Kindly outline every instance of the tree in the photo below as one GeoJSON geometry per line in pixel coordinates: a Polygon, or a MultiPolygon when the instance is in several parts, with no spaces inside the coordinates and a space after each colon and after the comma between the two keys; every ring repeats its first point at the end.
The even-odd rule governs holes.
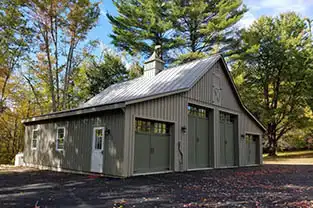
{"type": "Polygon", "coordinates": [[[70,108],[69,101],[69,86],[72,81],[73,70],[77,68],[84,58],[84,54],[88,47],[82,47],[81,43],[86,39],[88,32],[96,25],[100,12],[98,1],[94,3],[88,0],[45,0],[43,1],[33,0],[27,2],[27,12],[33,25],[35,30],[37,44],[38,42],[37,60],[32,60],[31,66],[37,66],[35,70],[42,80],[47,86],[49,97],[51,101],[51,110],[54,111],[70,108]]]}
{"type": "Polygon", "coordinates": [[[277,17],[262,17],[253,23],[249,29],[244,29],[241,36],[241,43],[238,51],[238,55],[233,56],[235,62],[232,67],[234,76],[243,100],[256,116],[261,119],[267,129],[267,137],[271,156],[276,156],[277,143],[285,134],[294,129],[302,128],[308,124],[307,107],[307,96],[309,93],[309,84],[312,77],[312,40],[310,36],[310,31],[307,22],[296,14],[291,12],[283,14],[277,17]]]}
{"type": "Polygon", "coordinates": [[[128,72],[120,57],[110,52],[105,52],[103,55],[103,60],[98,63],[94,60],[92,60],[90,65],[88,67],[87,75],[89,82],[89,86],[90,94],[94,96],[95,95],[99,93],[103,90],[111,85],[119,82],[126,81],[128,78],[128,72]]]}
{"type": "Polygon", "coordinates": [[[238,22],[243,16],[247,9],[242,3],[242,0],[184,0],[150,1],[152,0],[113,0],[114,4],[119,12],[118,16],[107,15],[113,27],[113,33],[110,35],[112,39],[112,43],[119,48],[128,52],[132,55],[138,53],[148,56],[153,52],[155,45],[161,45],[162,49],[162,57],[165,61],[170,62],[179,57],[178,61],[183,62],[200,58],[211,52],[217,52],[229,49],[229,44],[232,40],[232,35],[233,31],[232,26],[238,22]],[[178,56],[189,53],[189,55],[178,56]]]}
{"type": "Polygon", "coordinates": [[[234,28],[233,27],[243,16],[247,10],[245,6],[243,5],[242,0],[186,0],[174,0],[174,3],[172,7],[173,20],[176,32],[178,36],[185,40],[183,44],[181,45],[183,53],[177,60],[180,64],[181,63],[200,58],[209,53],[215,52],[216,53],[222,51],[229,50],[229,47],[232,40],[234,28]]]}
{"type": "Polygon", "coordinates": [[[110,36],[114,45],[120,49],[126,51],[132,55],[139,53],[147,57],[152,54],[156,45],[161,45],[162,51],[162,57],[165,61],[170,58],[168,52],[172,49],[176,48],[182,41],[181,39],[173,35],[173,25],[170,11],[171,1],[155,0],[157,1],[145,0],[112,0],[117,9],[119,14],[115,17],[109,14],[107,16],[112,26],[112,33],[110,36]]]}
{"type": "Polygon", "coordinates": [[[8,92],[7,99],[10,103],[10,107],[7,108],[0,116],[0,129],[1,127],[0,136],[0,163],[4,164],[7,163],[12,163],[14,158],[17,153],[22,151],[24,146],[24,126],[21,122],[22,119],[28,117],[36,115],[40,113],[35,106],[35,100],[25,81],[18,71],[11,73],[10,81],[7,87],[8,92]]]}
{"type": "Polygon", "coordinates": [[[4,111],[6,104],[5,105],[8,94],[8,90],[7,90],[9,82],[13,72],[19,67],[24,58],[27,54],[29,50],[29,45],[31,41],[32,36],[30,27],[27,23],[27,18],[23,15],[22,10],[23,5],[21,1],[13,0],[4,0],[0,2],[0,114],[4,111]]]}
{"type": "Polygon", "coordinates": [[[129,70],[129,79],[132,79],[142,76],[144,72],[144,68],[141,66],[140,65],[138,61],[137,61],[130,65],[128,72],[129,70]]]}

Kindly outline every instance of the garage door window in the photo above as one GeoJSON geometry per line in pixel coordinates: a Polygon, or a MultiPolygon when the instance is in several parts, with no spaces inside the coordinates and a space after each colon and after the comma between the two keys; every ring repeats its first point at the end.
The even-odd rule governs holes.
{"type": "Polygon", "coordinates": [[[224,113],[220,113],[220,121],[223,121],[227,123],[233,123],[235,120],[235,116],[233,116],[229,114],[224,113]]]}
{"type": "Polygon", "coordinates": [[[250,143],[251,141],[255,142],[258,138],[258,135],[246,134],[246,143],[250,143]]]}
{"type": "Polygon", "coordinates": [[[157,134],[169,134],[169,127],[166,123],[156,122],[154,124],[154,133],[157,134]]]}
{"type": "Polygon", "coordinates": [[[150,133],[151,129],[151,123],[150,121],[142,120],[136,120],[136,131],[139,132],[146,133],[150,133]]]}
{"type": "Polygon", "coordinates": [[[206,118],[208,117],[208,113],[206,109],[201,107],[192,105],[188,105],[188,114],[194,116],[202,118],[206,118]]]}
{"type": "Polygon", "coordinates": [[[139,119],[136,119],[136,132],[146,133],[150,133],[166,135],[169,134],[169,124],[164,122],[157,122],[139,119]]]}

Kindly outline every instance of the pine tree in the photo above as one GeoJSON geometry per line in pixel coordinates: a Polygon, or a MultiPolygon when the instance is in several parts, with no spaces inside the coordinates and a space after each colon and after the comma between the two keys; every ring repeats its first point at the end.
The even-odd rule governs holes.
{"type": "Polygon", "coordinates": [[[177,47],[182,41],[173,35],[173,25],[170,12],[171,2],[162,0],[112,0],[118,11],[119,15],[115,17],[109,14],[106,15],[113,27],[112,29],[113,33],[110,36],[114,45],[120,49],[124,50],[133,55],[138,53],[147,57],[152,54],[156,45],[161,45],[162,49],[162,57],[165,61],[169,58],[168,51],[177,47]]]}
{"type": "Polygon", "coordinates": [[[186,41],[181,46],[184,55],[177,60],[183,62],[186,60],[190,60],[203,57],[206,54],[219,52],[228,50],[231,42],[234,30],[233,26],[241,19],[247,10],[245,6],[243,5],[242,0],[174,0],[174,3],[172,7],[173,20],[175,28],[176,34],[186,41]]]}
{"type": "Polygon", "coordinates": [[[93,96],[99,93],[111,85],[117,83],[128,80],[128,72],[120,57],[113,53],[109,52],[105,52],[103,55],[103,59],[99,62],[95,61],[97,60],[92,60],[86,75],[89,82],[89,94],[93,96]]]}
{"type": "Polygon", "coordinates": [[[231,40],[232,26],[238,22],[247,10],[241,0],[149,0],[114,0],[113,2],[118,11],[119,15],[115,17],[108,14],[107,15],[113,27],[113,33],[110,35],[112,39],[112,43],[119,48],[128,52],[132,55],[139,53],[147,56],[153,52],[155,45],[161,45],[162,49],[162,58],[166,61],[172,61],[172,59],[182,54],[190,53],[190,55],[186,55],[179,57],[176,63],[188,61],[202,57],[209,53],[214,49],[218,52],[221,49],[227,49],[228,44],[231,40]]]}

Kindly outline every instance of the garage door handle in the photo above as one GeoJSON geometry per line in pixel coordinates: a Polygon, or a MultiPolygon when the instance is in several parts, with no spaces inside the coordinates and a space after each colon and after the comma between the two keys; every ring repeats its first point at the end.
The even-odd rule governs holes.
{"type": "Polygon", "coordinates": [[[199,142],[200,140],[198,136],[196,139],[196,142],[199,142]]]}
{"type": "Polygon", "coordinates": [[[154,148],[150,148],[150,153],[153,154],[154,152],[154,148]]]}
{"type": "Polygon", "coordinates": [[[223,142],[226,144],[227,144],[227,141],[223,142]]]}

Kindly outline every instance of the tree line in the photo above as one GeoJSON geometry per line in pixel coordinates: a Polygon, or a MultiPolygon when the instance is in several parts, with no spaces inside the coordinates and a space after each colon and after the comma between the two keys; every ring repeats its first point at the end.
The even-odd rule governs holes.
{"type": "MultiPolygon", "coordinates": [[[[15,154],[23,149],[24,128],[20,121],[24,118],[76,107],[80,104],[112,84],[136,78],[143,73],[142,61],[153,52],[155,45],[161,45],[163,59],[169,65],[176,65],[222,52],[227,58],[243,101],[256,117],[262,121],[267,129],[266,137],[272,154],[275,154],[279,141],[296,130],[301,131],[304,136],[311,133],[312,95],[312,38],[311,21],[293,12],[282,14],[276,17],[265,16],[258,19],[248,28],[238,28],[238,23],[248,10],[241,0],[112,0],[118,14],[114,15],[107,13],[106,17],[112,26],[111,39],[114,50],[107,49],[98,54],[93,51],[100,51],[99,40],[89,39],[88,35],[93,28],[98,27],[97,23],[100,16],[100,2],[85,0],[1,0],[0,6],[0,163],[10,163],[15,154]]],[[[107,5],[105,0],[102,4],[107,5]]]]}

